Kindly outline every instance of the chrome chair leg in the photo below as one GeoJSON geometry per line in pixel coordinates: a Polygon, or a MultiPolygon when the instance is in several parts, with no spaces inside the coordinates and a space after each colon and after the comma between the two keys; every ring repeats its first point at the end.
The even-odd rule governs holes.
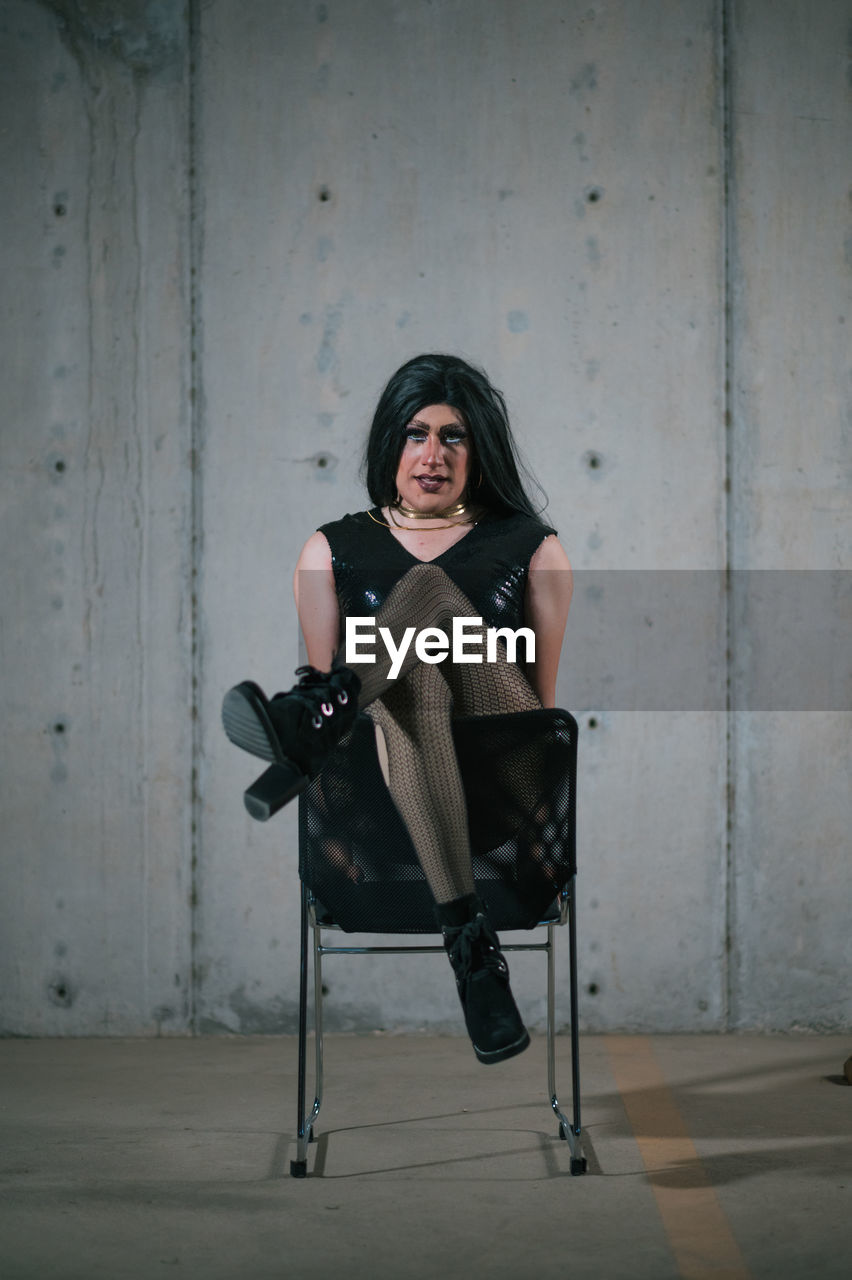
{"type": "Polygon", "coordinates": [[[580,1074],[578,1014],[579,1010],[576,917],[576,878],[572,877],[567,890],[567,912],[569,951],[569,973],[572,1083],[572,1123],[569,1127],[564,1117],[560,1117],[560,1137],[568,1140],[571,1151],[570,1172],[574,1176],[586,1173],[587,1161],[583,1153],[580,1107],[580,1074]]]}
{"type": "Polygon", "coordinates": [[[297,1148],[296,1159],[290,1161],[290,1175],[301,1179],[307,1175],[307,1144],[309,1140],[306,1130],[305,1115],[307,1028],[308,931],[308,891],[303,883],[301,889],[300,934],[300,967],[298,1057],[297,1112],[297,1148]]]}
{"type": "Polygon", "coordinates": [[[311,1115],[308,1124],[308,1141],[314,1141],[313,1124],[319,1114],[322,1105],[323,1083],[323,993],[322,970],[322,940],[321,927],[311,912],[313,942],[314,984],[315,1059],[315,1096],[311,1115]]]}
{"type": "Polygon", "coordinates": [[[301,885],[300,981],[297,1108],[297,1145],[296,1158],[289,1163],[291,1176],[299,1178],[307,1176],[307,1149],[314,1136],[313,1126],[321,1108],[323,1079],[323,1049],[321,939],[321,928],[317,923],[307,887],[301,885]],[[315,1023],[315,1096],[310,1115],[306,1117],[307,1001],[308,963],[308,928],[312,933],[313,947],[314,1015],[315,1023]]]}
{"type": "Polygon", "coordinates": [[[546,1045],[547,1061],[548,1092],[551,1106],[559,1122],[559,1137],[565,1139],[570,1128],[567,1118],[560,1109],[556,1087],[555,1004],[555,952],[554,925],[547,925],[547,941],[546,945],[547,965],[546,1045]]]}

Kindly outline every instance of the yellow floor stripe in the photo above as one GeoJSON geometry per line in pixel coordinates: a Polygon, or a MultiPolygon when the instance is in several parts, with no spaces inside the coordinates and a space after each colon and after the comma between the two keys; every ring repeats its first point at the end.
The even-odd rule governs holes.
{"type": "Polygon", "coordinates": [[[648,1037],[606,1037],[614,1078],[648,1174],[669,1172],[677,1185],[662,1185],[659,1179],[650,1180],[657,1204],[681,1277],[685,1280],[749,1280],[749,1274],[719,1202],[655,1056],[648,1037]]]}

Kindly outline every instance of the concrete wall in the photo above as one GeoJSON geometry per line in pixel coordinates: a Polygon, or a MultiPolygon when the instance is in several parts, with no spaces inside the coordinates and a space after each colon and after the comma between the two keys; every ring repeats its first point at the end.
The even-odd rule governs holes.
{"type": "MultiPolygon", "coordinates": [[[[730,356],[731,400],[729,558],[738,569],[848,570],[852,564],[852,360],[852,166],[852,28],[848,6],[763,3],[734,5],[731,90],[735,125],[731,161],[731,295],[734,306],[730,356]]],[[[733,1026],[834,1028],[849,1024],[852,993],[844,977],[852,960],[852,936],[844,923],[850,888],[852,739],[847,691],[844,713],[739,712],[732,723],[731,779],[735,795],[731,850],[731,1019],[733,1026]]],[[[852,647],[852,619],[846,614],[846,650],[852,647]]],[[[733,636],[739,653],[747,647],[748,633],[733,636]]]]}
{"type": "MultiPolygon", "coordinates": [[[[550,515],[579,573],[559,692],[584,725],[580,773],[581,945],[584,1021],[589,1028],[849,1027],[848,987],[849,712],[734,711],[721,702],[648,711],[584,698],[583,620],[598,608],[600,576],[695,570],[719,587],[708,625],[729,656],[730,707],[748,706],[747,575],[716,570],[852,568],[849,516],[850,89],[845,5],[687,0],[592,5],[571,0],[353,0],[323,3],[218,0],[189,8],[2,0],[4,271],[7,328],[2,348],[3,710],[2,1028],[12,1035],[290,1030],[295,1017],[298,910],[294,811],[262,827],[243,814],[239,793],[257,771],[220,733],[221,692],[247,674],[273,689],[288,685],[299,653],[289,574],[302,541],[319,523],[365,504],[357,473],[367,419],[386,376],[418,350],[456,350],[483,364],[507,394],[523,450],[550,495],[550,515]]],[[[458,1026],[457,1002],[443,959],[328,963],[331,1022],[342,1027],[458,1026]]],[[[539,959],[513,962],[518,998],[533,1023],[543,1018],[539,959]]]]}
{"type": "Polygon", "coordinates": [[[191,724],[190,605],[191,524],[187,96],[187,31],[178,13],[159,43],[131,24],[115,30],[84,23],[70,4],[68,23],[43,5],[18,1],[0,8],[4,329],[2,347],[2,624],[0,628],[4,728],[0,758],[3,793],[3,1028],[21,1034],[124,1033],[186,1028],[191,1004],[190,812],[191,724]]]}

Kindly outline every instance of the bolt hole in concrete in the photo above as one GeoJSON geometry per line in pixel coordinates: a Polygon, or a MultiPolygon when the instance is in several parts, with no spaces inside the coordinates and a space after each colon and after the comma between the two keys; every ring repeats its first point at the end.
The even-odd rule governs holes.
{"type": "Polygon", "coordinates": [[[320,202],[328,202],[331,198],[331,193],[328,187],[322,186],[318,192],[318,198],[320,202]]]}
{"type": "Polygon", "coordinates": [[[588,190],[586,194],[587,203],[596,203],[600,201],[603,195],[602,188],[594,187],[588,190]]]}
{"type": "Polygon", "coordinates": [[[56,217],[62,217],[66,215],[67,210],[65,205],[61,202],[57,202],[54,206],[54,213],[56,217]]]}
{"type": "Polygon", "coordinates": [[[60,474],[64,472],[66,468],[66,465],[64,461],[60,459],[55,462],[54,467],[55,471],[60,474]]]}
{"type": "Polygon", "coordinates": [[[590,716],[587,720],[587,727],[592,730],[597,729],[599,722],[596,716],[590,716]]]}
{"type": "Polygon", "coordinates": [[[603,461],[602,456],[592,451],[590,451],[585,455],[587,465],[590,470],[596,470],[601,468],[603,461]]]}
{"type": "Polygon", "coordinates": [[[57,722],[54,726],[54,734],[61,735],[65,733],[66,728],[65,724],[61,722],[57,722]]]}
{"type": "Polygon", "coordinates": [[[588,995],[593,996],[597,995],[599,991],[598,983],[591,982],[587,987],[587,991],[588,995]]]}
{"type": "Polygon", "coordinates": [[[69,983],[64,979],[58,978],[48,985],[48,996],[52,1004],[62,1007],[70,1007],[73,1002],[73,992],[69,983]]]}

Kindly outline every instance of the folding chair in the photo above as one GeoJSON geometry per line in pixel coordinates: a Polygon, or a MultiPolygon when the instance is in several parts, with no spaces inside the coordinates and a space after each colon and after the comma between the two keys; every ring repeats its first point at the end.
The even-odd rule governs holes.
{"type": "MultiPolygon", "coordinates": [[[[453,735],[466,795],[475,884],[497,931],[546,927],[546,940],[502,945],[503,951],[543,951],[547,959],[547,1092],[561,1138],[569,1142],[571,1175],[585,1173],[580,1114],[576,908],[575,802],[577,725],[571,714],[556,708],[494,716],[461,718],[453,722],[453,735]],[[560,1108],[556,1090],[554,927],[568,923],[569,940],[572,1113],[570,1121],[560,1108]]],[[[429,935],[440,932],[433,916],[433,900],[406,828],[388,793],[377,755],[373,722],[361,713],[347,739],[332,754],[320,774],[299,797],[299,871],[301,883],[301,928],[296,1158],[289,1165],[292,1177],[307,1176],[307,1152],[323,1100],[323,1014],[322,967],[325,956],[412,952],[445,954],[442,945],[351,946],[324,942],[324,931],[429,935]],[[312,953],[315,1036],[315,1098],[309,1115],[306,1106],[306,1080],[309,949],[312,953]]]]}

